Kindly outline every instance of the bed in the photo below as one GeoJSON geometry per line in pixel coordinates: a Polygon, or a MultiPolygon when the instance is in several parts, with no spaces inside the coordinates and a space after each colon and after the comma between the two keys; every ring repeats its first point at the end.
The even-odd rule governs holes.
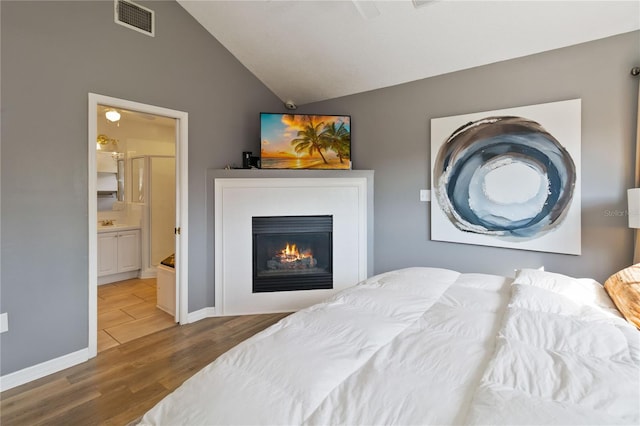
{"type": "Polygon", "coordinates": [[[640,331],[623,318],[601,285],[591,280],[581,280],[538,270],[520,270],[515,279],[494,275],[461,273],[439,268],[407,268],[377,275],[318,304],[295,313],[230,350],[181,385],[142,417],[141,425],[238,425],[343,424],[347,425],[484,424],[640,424],[640,331]]]}

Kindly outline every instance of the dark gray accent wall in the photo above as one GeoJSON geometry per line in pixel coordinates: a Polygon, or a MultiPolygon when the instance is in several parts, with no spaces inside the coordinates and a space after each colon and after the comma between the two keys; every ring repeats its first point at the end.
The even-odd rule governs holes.
{"type": "Polygon", "coordinates": [[[631,66],[640,65],[640,31],[601,40],[382,89],[304,106],[297,111],[334,114],[352,114],[352,159],[354,168],[375,170],[375,272],[410,266],[432,266],[450,268],[465,272],[482,272],[512,275],[516,268],[545,266],[546,270],[604,280],[611,274],[632,262],[632,232],[627,228],[626,207],[626,189],[632,187],[638,80],[630,75],[631,66]],[[460,114],[564,100],[582,98],[582,256],[575,256],[430,241],[429,204],[419,202],[419,188],[430,188],[430,119],[460,114]]]}
{"type": "Polygon", "coordinates": [[[207,285],[207,264],[213,261],[206,249],[205,199],[206,170],[241,162],[241,152],[259,147],[259,112],[282,110],[282,103],[185,11],[174,1],[140,2],[156,12],[156,37],[149,37],[114,23],[113,0],[84,2],[80,1],[1,1],[1,28],[2,142],[1,162],[1,266],[0,311],[9,313],[9,331],[0,335],[0,374],[6,374],[86,348],[88,344],[88,200],[87,121],[89,92],[185,111],[189,113],[189,310],[194,311],[213,304],[213,289],[207,285]]]}

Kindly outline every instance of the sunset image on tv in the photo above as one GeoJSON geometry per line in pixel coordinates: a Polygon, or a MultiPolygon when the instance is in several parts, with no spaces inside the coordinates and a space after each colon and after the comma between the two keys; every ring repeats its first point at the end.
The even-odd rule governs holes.
{"type": "Polygon", "coordinates": [[[265,113],[261,113],[261,168],[266,169],[351,169],[350,147],[351,143],[350,116],[265,113]]]}

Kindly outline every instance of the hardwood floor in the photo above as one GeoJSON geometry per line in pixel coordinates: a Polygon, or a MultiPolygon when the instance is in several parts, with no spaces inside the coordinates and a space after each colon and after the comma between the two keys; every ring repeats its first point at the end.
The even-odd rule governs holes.
{"type": "Polygon", "coordinates": [[[282,319],[289,314],[267,314],[246,316],[209,318],[188,325],[171,327],[105,350],[87,362],[4,392],[0,394],[0,424],[4,426],[19,425],[124,425],[138,418],[187,379],[235,345],[282,319]]]}
{"type": "Polygon", "coordinates": [[[156,307],[157,294],[155,277],[150,279],[132,279],[98,286],[98,352],[175,325],[174,317],[156,307]]]}

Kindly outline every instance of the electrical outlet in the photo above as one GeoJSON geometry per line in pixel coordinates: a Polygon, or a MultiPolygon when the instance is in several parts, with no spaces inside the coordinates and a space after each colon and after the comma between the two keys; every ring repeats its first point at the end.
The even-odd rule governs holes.
{"type": "Polygon", "coordinates": [[[422,202],[426,202],[431,201],[431,191],[429,190],[424,189],[420,190],[420,201],[422,202]]]}
{"type": "Polygon", "coordinates": [[[0,314],[0,333],[2,333],[8,331],[8,313],[4,313],[0,314]]]}

